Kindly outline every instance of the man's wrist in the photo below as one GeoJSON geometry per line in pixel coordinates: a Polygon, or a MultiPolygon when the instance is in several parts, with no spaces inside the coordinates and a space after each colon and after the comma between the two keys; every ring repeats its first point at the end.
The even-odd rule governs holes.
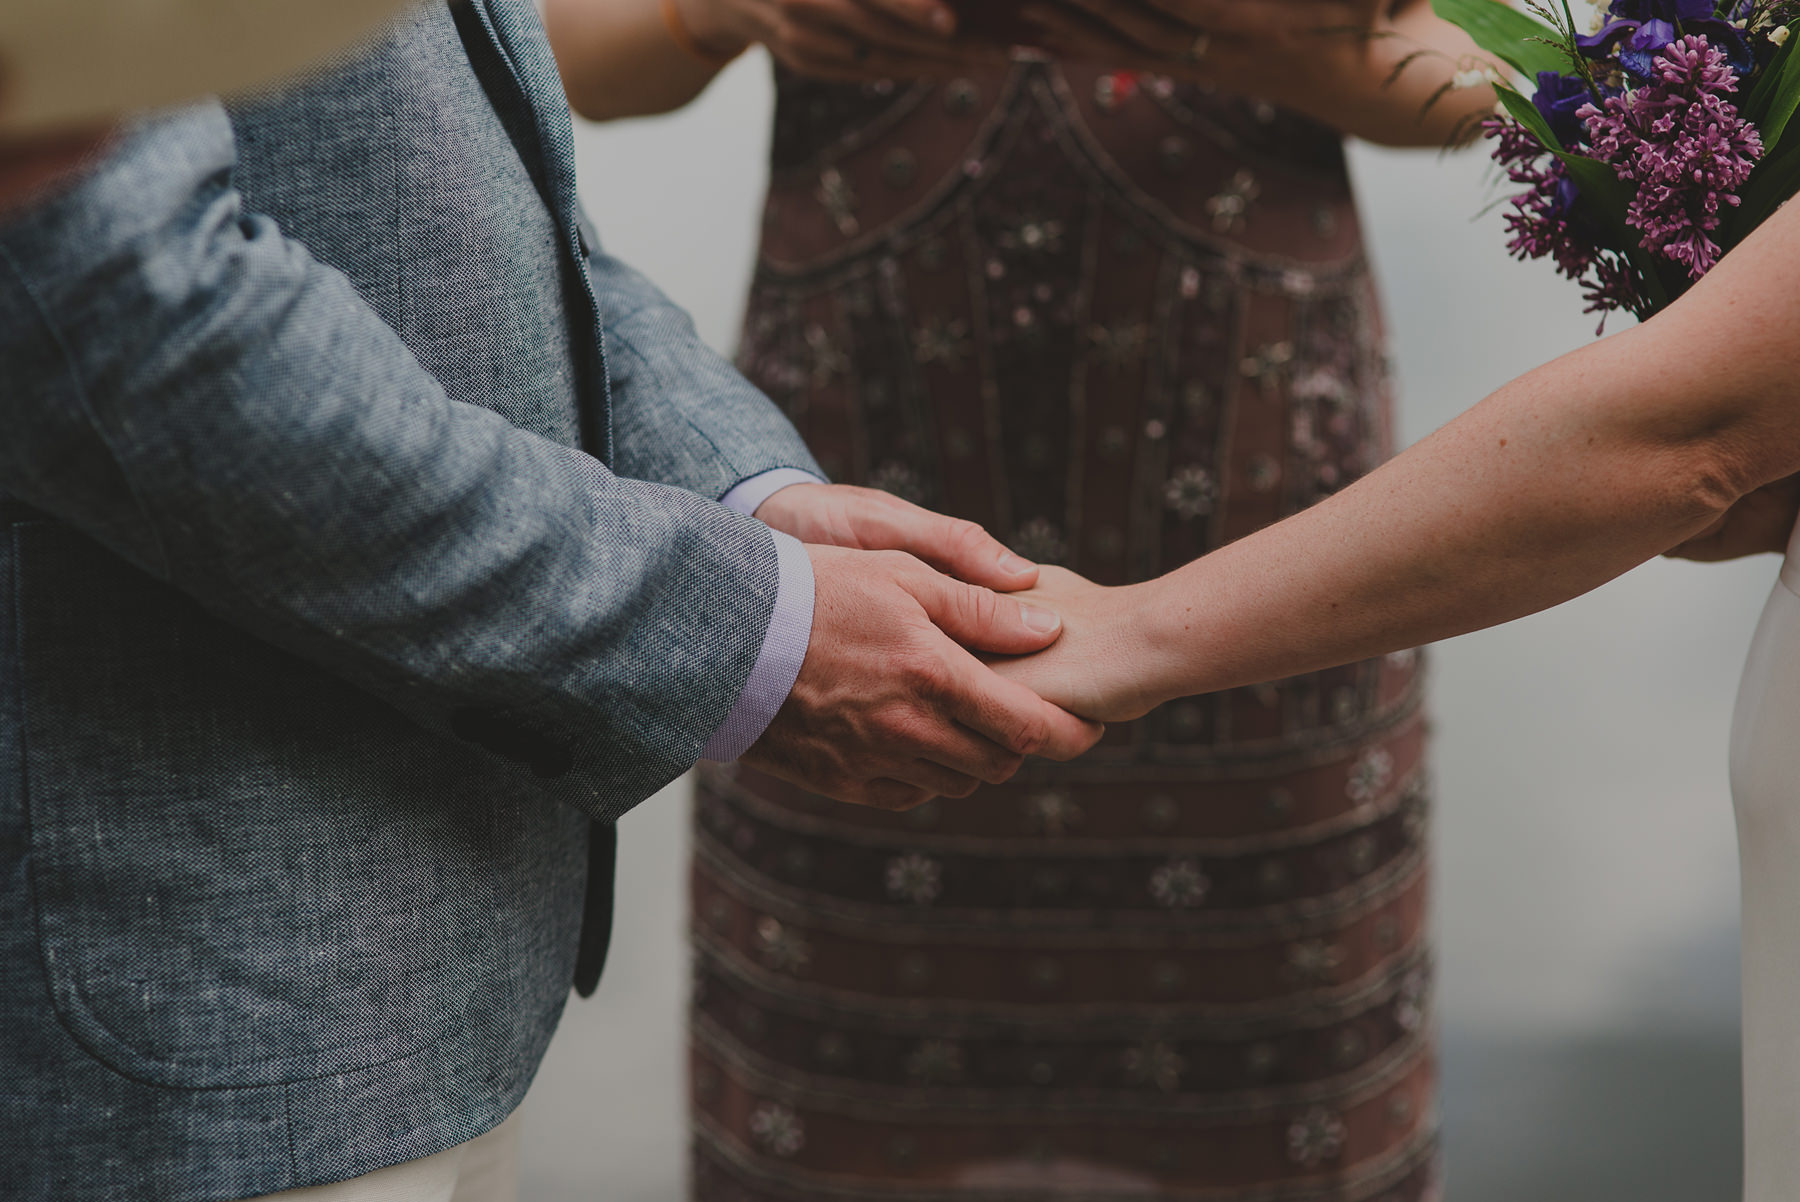
{"type": "Polygon", "coordinates": [[[786,534],[771,530],[776,546],[779,577],[775,601],[755,664],[734,707],[703,750],[702,759],[721,761],[735,760],[748,750],[763,734],[792,691],[810,646],[815,597],[815,582],[811,559],[803,545],[786,534]]]}
{"type": "Polygon", "coordinates": [[[786,488],[801,484],[826,484],[821,477],[807,470],[795,468],[777,468],[749,477],[731,488],[720,500],[720,504],[744,516],[754,516],[768,499],[786,488]]]}

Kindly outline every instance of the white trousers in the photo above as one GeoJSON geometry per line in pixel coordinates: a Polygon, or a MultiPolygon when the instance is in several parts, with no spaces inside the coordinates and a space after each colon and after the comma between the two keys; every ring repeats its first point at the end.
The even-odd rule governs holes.
{"type": "Polygon", "coordinates": [[[265,1202],[518,1202],[518,1117],[516,1113],[485,1135],[432,1156],[390,1167],[354,1179],[330,1185],[292,1190],[264,1196],[265,1202]]]}
{"type": "Polygon", "coordinates": [[[1740,849],[1742,900],[1743,1064],[1746,1202],[1790,1202],[1800,1196],[1800,1000],[1800,533],[1798,529],[1754,638],[1739,693],[1733,728],[1731,770],[1740,849]]]}

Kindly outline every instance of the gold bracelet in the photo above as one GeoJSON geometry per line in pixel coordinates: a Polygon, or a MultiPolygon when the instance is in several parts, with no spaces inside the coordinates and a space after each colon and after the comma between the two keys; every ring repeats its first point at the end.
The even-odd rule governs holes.
{"type": "Polygon", "coordinates": [[[747,49],[747,45],[729,54],[719,54],[704,47],[694,38],[682,16],[676,0],[661,0],[661,7],[664,23],[671,38],[680,49],[691,57],[711,67],[721,68],[736,60],[747,49]]]}

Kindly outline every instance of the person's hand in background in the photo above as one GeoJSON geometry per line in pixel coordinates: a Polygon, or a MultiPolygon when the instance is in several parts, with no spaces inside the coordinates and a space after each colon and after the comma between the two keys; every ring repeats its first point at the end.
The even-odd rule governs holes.
{"type": "Polygon", "coordinates": [[[1383,144],[1437,146],[1466,141],[1497,100],[1485,77],[1486,64],[1465,34],[1435,16],[1426,0],[1093,0],[1026,0],[1021,17],[1038,31],[1032,43],[1061,58],[1189,80],[1285,107],[1343,132],[1383,144]]]}
{"type": "Polygon", "coordinates": [[[1783,553],[1800,515],[1800,476],[1791,476],[1759,488],[1739,500],[1709,528],[1667,552],[1669,557],[1701,562],[1719,562],[1764,553],[1783,553]]]}
{"type": "Polygon", "coordinates": [[[984,63],[1004,62],[1005,49],[957,39],[957,12],[941,0],[665,0],[674,6],[693,41],[707,52],[728,58],[754,42],[764,44],[779,62],[806,76],[843,81],[929,77],[984,63]]]}
{"type": "Polygon", "coordinates": [[[0,139],[0,221],[75,172],[105,144],[106,132],[85,131],[25,139],[0,139]]]}
{"type": "Polygon", "coordinates": [[[742,759],[754,768],[842,801],[891,809],[907,809],[939,795],[965,797],[982,783],[1000,783],[1013,777],[1029,754],[1067,761],[1091,748],[1104,728],[1072,716],[1020,684],[1002,679],[968,650],[1012,656],[1036,652],[1056,641],[1062,625],[1054,614],[979,587],[949,579],[908,554],[810,546],[816,595],[811,641],[793,691],[761,738],[742,759]]]}

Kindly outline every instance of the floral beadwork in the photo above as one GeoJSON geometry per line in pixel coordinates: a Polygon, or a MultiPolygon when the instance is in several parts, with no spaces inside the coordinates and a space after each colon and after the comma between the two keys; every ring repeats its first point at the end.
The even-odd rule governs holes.
{"type": "Polygon", "coordinates": [[[887,892],[890,898],[920,906],[927,905],[936,900],[942,889],[941,866],[937,860],[915,852],[895,857],[888,862],[885,878],[887,892]]]}
{"type": "Polygon", "coordinates": [[[1149,881],[1149,893],[1157,903],[1172,910],[1196,907],[1204,901],[1210,889],[1210,882],[1195,860],[1182,858],[1173,860],[1153,871],[1149,881]]]}
{"type": "Polygon", "coordinates": [[[749,1128],[753,1140],[758,1147],[771,1155],[782,1158],[789,1158],[799,1153],[805,1147],[805,1133],[803,1121],[793,1110],[779,1104],[765,1103],[757,1108],[750,1117],[749,1128]]]}

